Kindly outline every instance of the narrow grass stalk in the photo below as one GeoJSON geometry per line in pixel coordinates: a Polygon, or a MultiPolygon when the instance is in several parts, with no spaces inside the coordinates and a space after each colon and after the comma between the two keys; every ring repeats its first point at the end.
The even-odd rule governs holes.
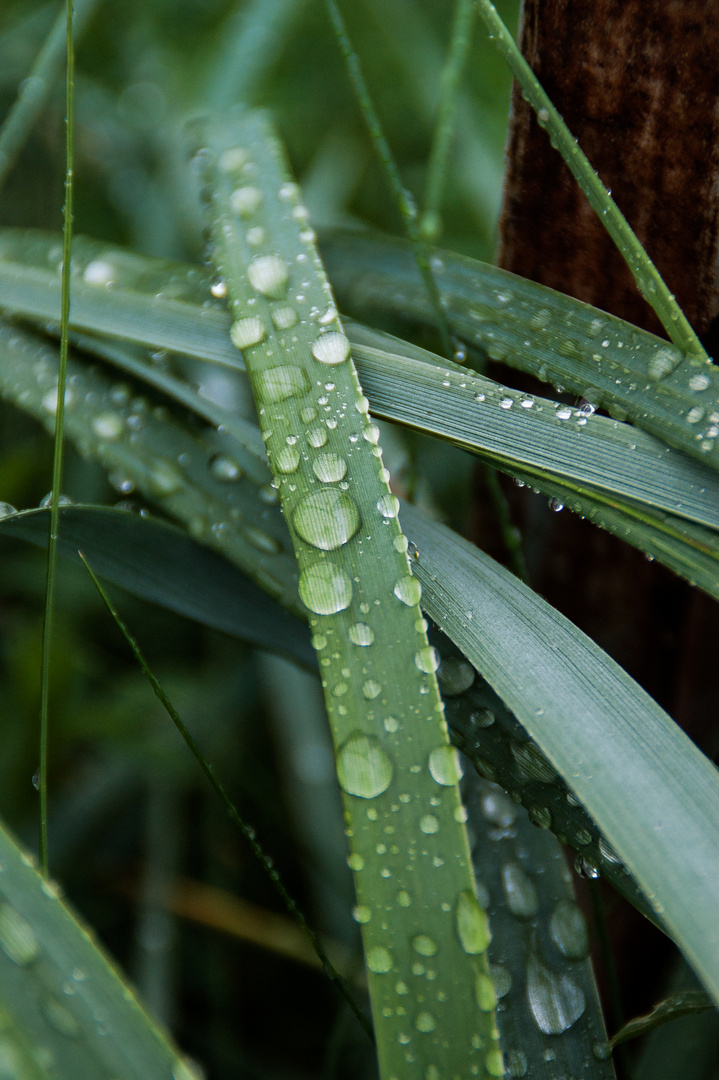
{"type": "Polygon", "coordinates": [[[78,555],[112,618],[131,650],[153,691],[172,721],[212,787],[222,802],[230,818],[240,831],[250,846],[253,854],[269,877],[287,909],[297,920],[308,938],[326,974],[335,982],[350,1008],[369,1037],[373,1039],[371,1025],[349,991],[344,980],[331,963],[320,941],[284,885],[270,858],[259,843],[254,828],[246,823],[229,797],[211,765],[206,759],[157,678],[149,666],[136,640],[131,633],[83,553],[78,550],[78,555]]]}
{"type": "Polygon", "coordinates": [[[433,309],[444,353],[450,359],[454,352],[451,335],[439,292],[430,265],[426,247],[417,223],[417,213],[412,197],[403,185],[399,171],[384,133],[362,72],[358,56],[353,50],[343,18],[335,0],[325,0],[327,9],[353,89],[381,166],[401,216],[406,234],[411,244],[414,257],[433,309]]]}
{"type": "Polygon", "coordinates": [[[709,363],[708,357],[693,329],[650,258],[539,82],[490,0],[475,0],[478,12],[486,27],[489,35],[522,88],[522,92],[535,111],[540,125],[546,129],[553,144],[561,154],[591,205],[605,226],[629,268],[642,295],[653,308],[672,342],[684,352],[709,363]]]}
{"type": "Polygon", "coordinates": [[[66,11],[67,76],[66,83],[66,162],[61,293],[61,338],[58,375],[55,432],[53,455],[51,506],[47,560],[45,607],[42,640],[39,773],[39,861],[41,873],[46,877],[48,873],[47,822],[47,797],[50,673],[52,633],[56,585],[57,559],[57,540],[59,524],[59,502],[63,471],[63,430],[69,329],[72,221],[73,172],[74,89],[73,0],[67,0],[66,11]]]}
{"type": "Polygon", "coordinates": [[[449,54],[441,77],[441,95],[437,120],[429,160],[425,200],[420,225],[421,234],[430,242],[435,242],[441,231],[441,220],[440,207],[447,169],[460,81],[468,53],[475,14],[474,0],[457,0],[455,10],[449,54]]]}

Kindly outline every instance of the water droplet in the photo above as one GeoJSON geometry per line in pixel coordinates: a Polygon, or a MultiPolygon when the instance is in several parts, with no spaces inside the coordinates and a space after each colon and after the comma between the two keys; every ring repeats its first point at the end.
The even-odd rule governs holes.
{"type": "Polygon", "coordinates": [[[340,784],[346,793],[368,799],[374,798],[389,788],[394,771],[392,762],[376,737],[357,732],[352,735],[341,747],[337,757],[337,772],[340,784]]]}
{"type": "Polygon", "coordinates": [[[423,672],[429,674],[437,671],[440,661],[439,655],[436,648],[431,646],[427,646],[418,651],[415,655],[415,663],[418,669],[423,672]]]}
{"type": "Polygon", "coordinates": [[[345,460],[336,454],[328,452],[319,455],[315,458],[312,464],[313,471],[318,479],[323,482],[328,483],[340,481],[345,477],[347,470],[347,464],[345,460]]]}
{"type": "Polygon", "coordinates": [[[239,464],[232,458],[224,454],[216,454],[209,460],[209,468],[210,472],[215,479],[224,482],[233,482],[239,480],[243,475],[243,471],[239,464]]]}
{"type": "Polygon", "coordinates": [[[708,388],[710,384],[710,380],[707,374],[703,373],[698,373],[689,378],[689,386],[691,390],[698,392],[702,391],[708,388]]]}
{"type": "Polygon", "coordinates": [[[686,418],[688,423],[693,424],[697,423],[702,420],[705,414],[705,409],[700,406],[695,406],[688,411],[686,418]]]}
{"type": "Polygon", "coordinates": [[[510,745],[512,756],[524,777],[542,782],[553,782],[557,777],[556,771],[538,746],[530,740],[520,744],[513,741],[510,745]]]}
{"type": "Polygon", "coordinates": [[[0,946],[10,960],[19,966],[25,966],[33,962],[39,954],[39,947],[37,939],[31,924],[8,903],[4,903],[0,908],[0,946]]]}
{"type": "Polygon", "coordinates": [[[438,784],[445,786],[454,786],[464,774],[458,751],[454,746],[446,744],[436,748],[430,752],[428,759],[428,767],[431,775],[438,784]]]}
{"type": "MultiPolygon", "coordinates": [[[[41,406],[43,410],[53,416],[56,414],[58,402],[58,388],[56,386],[44,395],[41,402],[41,406]]],[[[64,403],[66,408],[71,405],[73,398],[71,390],[67,387],[65,391],[64,403]]]]}
{"type": "Polygon", "coordinates": [[[569,1029],[584,1012],[585,1002],[583,991],[568,975],[554,972],[545,965],[535,956],[530,956],[527,967],[527,996],[531,1011],[540,1030],[546,1034],[559,1034],[569,1029]]]}
{"type": "Polygon", "coordinates": [[[281,299],[287,291],[289,276],[289,271],[286,262],[278,255],[271,254],[258,256],[251,261],[247,268],[247,275],[251,285],[256,291],[269,298],[277,300],[281,299]]]}
{"type": "Polygon", "coordinates": [[[17,509],[11,504],[7,502],[0,501],[0,519],[10,516],[17,513],[17,509]]]}
{"type": "Polygon", "coordinates": [[[600,872],[585,856],[577,855],[575,859],[574,866],[576,872],[579,876],[588,880],[597,880],[600,876],[600,872]]]}
{"type": "Polygon", "coordinates": [[[391,494],[384,494],[377,502],[377,508],[382,516],[387,519],[397,518],[400,507],[400,503],[398,498],[391,494]]]}
{"type": "Polygon", "coordinates": [[[277,471],[284,474],[289,474],[296,471],[300,462],[300,454],[295,446],[285,446],[275,455],[274,462],[277,471]]]}
{"type": "Polygon", "coordinates": [[[473,711],[470,715],[470,720],[473,726],[483,728],[490,727],[496,720],[495,714],[489,708],[481,708],[473,711]]]}
{"type": "Polygon", "coordinates": [[[350,869],[356,872],[359,872],[364,869],[365,862],[364,858],[360,853],[352,852],[347,859],[347,863],[350,869]]]}
{"type": "Polygon", "coordinates": [[[504,830],[509,829],[514,823],[517,812],[515,804],[501,788],[494,786],[482,791],[480,802],[483,815],[490,823],[504,830]]]}
{"type": "Polygon", "coordinates": [[[372,700],[378,697],[382,691],[382,685],[377,681],[373,679],[370,679],[364,682],[362,689],[364,697],[369,700],[372,700]]]}
{"type": "Polygon", "coordinates": [[[424,1010],[418,1014],[415,1021],[415,1026],[417,1030],[423,1033],[428,1033],[436,1029],[436,1019],[433,1014],[426,1010],[424,1010]]]}
{"type": "Polygon", "coordinates": [[[502,964],[490,965],[490,972],[494,987],[495,993],[498,999],[504,997],[510,991],[512,984],[512,977],[510,971],[502,964]]]}
{"type": "Polygon", "coordinates": [[[385,718],[383,724],[386,731],[391,734],[396,733],[399,729],[400,725],[398,720],[392,716],[385,718]]]}
{"type": "Polygon", "coordinates": [[[166,497],[176,493],[184,487],[184,478],[182,472],[171,462],[160,459],[156,459],[152,464],[149,475],[149,486],[152,494],[158,497],[166,497]]]}
{"type": "Polygon", "coordinates": [[[260,188],[253,185],[248,185],[237,188],[231,193],[229,201],[232,212],[243,218],[248,218],[254,215],[259,209],[263,201],[263,194],[260,188]]]}
{"type": "Polygon", "coordinates": [[[115,273],[114,267],[108,262],[102,259],[98,259],[90,262],[83,273],[83,280],[86,284],[106,286],[112,281],[115,273]]]}
{"type": "Polygon", "coordinates": [[[528,810],[529,820],[537,827],[543,829],[550,829],[552,822],[551,812],[548,807],[537,805],[533,805],[528,810]]]}
{"type": "Polygon", "coordinates": [[[556,512],[561,512],[564,508],[564,504],[557,499],[553,497],[549,500],[549,507],[551,511],[556,512]]]}
{"type": "Polygon", "coordinates": [[[443,659],[438,670],[438,678],[443,695],[451,697],[460,695],[470,688],[475,679],[475,671],[471,664],[462,657],[449,657],[443,659]]]}
{"type": "Polygon", "coordinates": [[[647,367],[647,373],[650,379],[655,381],[659,381],[669,375],[677,365],[679,357],[666,348],[659,348],[652,356],[648,362],[647,367]]]}
{"type": "Polygon", "coordinates": [[[563,420],[569,419],[571,416],[571,409],[567,407],[560,407],[555,414],[558,419],[563,420]]]}
{"type": "Polygon", "coordinates": [[[336,331],[330,331],[317,338],[312,346],[312,353],[316,360],[326,365],[337,365],[346,361],[350,354],[350,342],[344,334],[336,331]]]}
{"type": "Polygon", "coordinates": [[[287,181],[279,188],[278,196],[281,201],[289,202],[293,202],[300,197],[300,190],[297,184],[291,181],[287,181]]]}
{"type": "Polygon", "coordinates": [[[371,908],[366,905],[358,905],[353,908],[352,915],[355,921],[361,924],[365,924],[369,922],[372,916],[371,908]]]}
{"type": "Polygon", "coordinates": [[[282,545],[278,540],[259,528],[254,526],[245,526],[243,529],[243,535],[248,542],[258,550],[264,553],[271,554],[279,554],[282,550],[282,545]]]}
{"type": "Polygon", "coordinates": [[[420,820],[419,825],[421,831],[426,835],[432,835],[438,832],[440,827],[440,823],[437,817],[431,813],[423,816],[420,820]]]}
{"type": "Polygon", "coordinates": [[[374,633],[371,627],[365,623],[359,622],[350,627],[348,632],[351,642],[358,646],[366,647],[372,645],[374,641],[374,633]]]}
{"type": "Polygon", "coordinates": [[[600,837],[598,846],[600,855],[602,856],[604,860],[610,863],[621,863],[621,859],[604,837],[600,837]]]}
{"type": "Polygon", "coordinates": [[[358,530],[360,523],[360,516],[355,501],[348,495],[335,489],[323,489],[304,498],[295,509],[292,519],[295,530],[302,539],[316,548],[327,551],[336,549],[346,544],[358,530]]]}
{"type": "Polygon", "coordinates": [[[258,392],[267,403],[278,403],[289,398],[306,393],[310,388],[310,382],[303,368],[293,365],[275,367],[259,372],[257,376],[258,392]]]}
{"type": "Polygon", "coordinates": [[[434,956],[438,951],[438,946],[435,940],[427,934],[417,934],[411,940],[412,948],[420,955],[428,957],[434,956]]]}
{"type": "Polygon", "coordinates": [[[250,160],[250,154],[244,148],[237,146],[226,150],[222,152],[218,160],[218,168],[220,172],[227,174],[241,170],[250,160]]]}
{"type": "Polygon", "coordinates": [[[97,415],[92,419],[91,424],[93,430],[98,437],[110,441],[116,440],[121,437],[124,431],[124,426],[122,417],[115,413],[111,412],[105,412],[97,415]]]}
{"type": "Polygon", "coordinates": [[[227,296],[227,285],[223,278],[216,278],[212,283],[210,287],[210,293],[216,298],[221,299],[227,296]]]}
{"type": "Polygon", "coordinates": [[[371,424],[363,429],[363,439],[371,445],[375,446],[378,444],[381,433],[379,427],[375,424],[371,424]]]}
{"type": "Polygon", "coordinates": [[[69,1038],[76,1038],[80,1033],[80,1027],[73,1013],[59,1000],[53,996],[45,998],[42,1002],[42,1010],[46,1018],[52,1027],[63,1035],[69,1038]]]}
{"type": "Polygon", "coordinates": [[[247,244],[252,247],[260,247],[266,242],[266,233],[264,228],[260,226],[253,226],[247,230],[245,237],[247,244]]]}
{"type": "Polygon", "coordinates": [[[512,408],[514,401],[510,398],[506,397],[501,399],[499,403],[500,408],[507,410],[512,408]]]}
{"type": "Polygon", "coordinates": [[[411,904],[411,896],[409,892],[404,889],[400,889],[397,894],[397,901],[400,907],[404,908],[408,908],[411,904]]]}
{"type": "Polygon", "coordinates": [[[583,960],[588,955],[589,945],[586,923],[581,911],[575,902],[567,900],[557,902],[550,920],[550,933],[560,952],[570,960],[583,960]]]}
{"type": "Polygon", "coordinates": [[[309,610],[322,615],[333,614],[346,609],[352,601],[352,583],[342,569],[330,562],[319,562],[300,572],[298,585],[300,597],[309,610]]]}
{"type": "Polygon", "coordinates": [[[503,888],[508,908],[513,915],[519,918],[530,918],[537,914],[539,903],[537,893],[534,884],[528,875],[518,863],[508,862],[501,867],[501,875],[503,888]]]}
{"type": "Polygon", "coordinates": [[[526,1075],[528,1066],[527,1057],[523,1051],[519,1050],[509,1050],[505,1052],[505,1061],[508,1075],[512,1078],[521,1078],[526,1075]]]}
{"type": "Polygon", "coordinates": [[[484,973],[479,973],[476,978],[475,985],[475,997],[480,1010],[486,1012],[491,1012],[496,1006],[497,998],[494,986],[490,977],[484,973]]]}
{"type": "Polygon", "coordinates": [[[265,338],[265,328],[259,316],[250,316],[239,320],[234,321],[230,330],[230,337],[232,342],[237,348],[241,350],[260,343],[265,338]]]}
{"type": "Polygon", "coordinates": [[[468,890],[464,890],[459,893],[456,911],[456,924],[459,940],[465,952],[471,955],[476,955],[484,952],[492,939],[487,914],[480,907],[476,897],[468,890]]]}
{"type": "Polygon", "coordinates": [[[420,602],[421,596],[421,585],[417,579],[409,575],[399,579],[394,586],[394,594],[401,602],[410,607],[414,606],[420,602]]]}
{"type": "Polygon", "coordinates": [[[285,330],[290,328],[296,324],[299,317],[295,309],[285,305],[272,308],[271,316],[275,327],[279,330],[285,330]]]}

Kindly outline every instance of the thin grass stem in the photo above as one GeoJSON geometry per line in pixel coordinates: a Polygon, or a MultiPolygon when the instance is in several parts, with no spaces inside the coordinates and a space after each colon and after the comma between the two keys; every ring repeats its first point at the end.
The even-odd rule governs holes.
{"type": "Polygon", "coordinates": [[[417,213],[413,198],[404,186],[395,160],[383,130],[362,72],[358,56],[354,51],[342,16],[335,0],[324,0],[355,95],[387,182],[396,202],[419,271],[421,275],[434,312],[443,350],[448,359],[453,357],[454,351],[451,335],[439,292],[429,261],[427,250],[417,222],[417,213]]]}
{"type": "Polygon", "coordinates": [[[244,836],[256,858],[268,876],[289,912],[295,917],[306,934],[327,976],[334,982],[369,1038],[374,1041],[371,1025],[348,989],[345,981],[332,964],[320,940],[285,887],[271,859],[258,840],[254,828],[245,821],[228,795],[210,763],[206,759],[155,675],[150,668],[136,640],[128,629],[83,553],[78,550],[78,555],[112,618],[126,641],[156,696],[169,716],[212,787],[222,802],[230,818],[244,836]]]}
{"type": "Polygon", "coordinates": [[[48,876],[48,846],[47,841],[48,801],[47,785],[48,763],[50,672],[52,635],[57,573],[57,543],[59,524],[59,502],[63,470],[63,433],[69,333],[73,179],[74,88],[73,0],[66,0],[66,37],[67,59],[66,94],[66,161],[62,275],[61,284],[61,334],[55,419],[49,535],[47,558],[45,605],[42,637],[39,770],[38,777],[39,803],[39,866],[43,876],[48,876]]]}
{"type": "Polygon", "coordinates": [[[547,129],[550,139],[575,177],[590,204],[601,220],[628,266],[642,295],[654,310],[672,342],[684,352],[709,363],[708,358],[696,334],[654,264],[552,103],[490,0],[475,0],[478,12],[486,27],[489,35],[520,85],[524,96],[536,113],[539,124],[547,129]]]}

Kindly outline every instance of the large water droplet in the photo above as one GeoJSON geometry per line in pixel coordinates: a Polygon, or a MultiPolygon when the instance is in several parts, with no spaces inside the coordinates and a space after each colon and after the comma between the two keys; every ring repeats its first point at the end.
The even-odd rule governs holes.
{"type": "Polygon", "coordinates": [[[247,268],[247,274],[251,285],[256,291],[269,298],[277,300],[281,299],[286,294],[289,278],[289,272],[287,264],[284,259],[276,254],[258,256],[251,261],[247,268]]]}
{"type": "Polygon", "coordinates": [[[339,456],[330,452],[317,455],[312,464],[313,471],[319,480],[326,483],[337,482],[341,480],[345,477],[347,470],[347,464],[345,460],[339,456]]]}
{"type": "Polygon", "coordinates": [[[536,888],[530,877],[518,863],[508,862],[503,865],[501,869],[502,884],[508,908],[513,915],[520,918],[530,918],[537,914],[539,903],[536,888]]]}
{"type": "Polygon", "coordinates": [[[570,960],[582,960],[588,955],[589,945],[586,923],[583,915],[576,902],[564,900],[557,903],[550,919],[550,933],[560,952],[570,960]]]}
{"type": "Polygon", "coordinates": [[[417,579],[409,575],[399,579],[394,586],[394,595],[404,604],[411,607],[419,603],[421,598],[421,585],[417,579]]]}
{"type": "Polygon", "coordinates": [[[349,358],[350,352],[350,342],[344,334],[334,331],[320,335],[312,345],[312,354],[320,363],[331,365],[341,364],[349,358]]]}
{"type": "Polygon", "coordinates": [[[30,923],[9,904],[5,903],[0,908],[0,946],[10,960],[19,966],[26,966],[35,960],[39,952],[39,947],[35,933],[30,923]]]}
{"type": "Polygon", "coordinates": [[[269,403],[277,403],[297,395],[306,393],[310,388],[310,382],[303,368],[293,365],[284,365],[275,367],[259,372],[257,376],[258,390],[263,399],[269,403]]]}
{"type": "Polygon", "coordinates": [[[333,614],[346,609],[350,605],[352,597],[352,583],[342,569],[330,562],[319,562],[307,568],[300,573],[298,587],[300,597],[309,610],[322,615],[333,614]]]}
{"type": "Polygon", "coordinates": [[[7,502],[2,501],[0,504],[0,519],[10,516],[17,513],[17,509],[11,504],[7,502]]]}
{"type": "Polygon", "coordinates": [[[442,660],[438,673],[438,678],[442,692],[446,696],[458,696],[471,687],[475,678],[475,670],[469,662],[463,658],[450,657],[442,660]]]}
{"type": "Polygon", "coordinates": [[[376,737],[357,732],[352,735],[341,747],[337,757],[337,771],[340,784],[344,791],[349,794],[368,799],[374,798],[389,788],[394,771],[392,762],[376,737]]]}
{"type": "Polygon", "coordinates": [[[659,381],[669,375],[673,371],[677,364],[678,357],[668,349],[659,347],[649,360],[647,366],[647,373],[650,379],[659,381]]]}
{"type": "Polygon", "coordinates": [[[281,448],[275,457],[274,461],[276,470],[281,473],[288,474],[295,472],[299,466],[300,460],[300,453],[295,446],[286,446],[281,448]]]}
{"type": "Polygon", "coordinates": [[[265,338],[265,329],[260,316],[250,316],[234,321],[230,330],[230,337],[234,345],[241,350],[260,343],[265,338]]]}
{"type": "Polygon", "coordinates": [[[552,971],[535,956],[530,956],[527,968],[527,997],[533,1016],[540,1030],[547,1034],[559,1034],[569,1029],[584,1012],[585,1000],[582,989],[566,974],[562,974],[552,971]]]}
{"type": "Polygon", "coordinates": [[[335,489],[324,489],[305,497],[297,506],[292,517],[294,527],[299,536],[308,543],[321,550],[334,550],[347,543],[358,530],[360,523],[359,511],[353,499],[348,495],[335,489]]]}
{"type": "Polygon", "coordinates": [[[320,448],[326,444],[328,440],[328,434],[327,429],[323,427],[319,427],[310,431],[307,436],[308,443],[314,448],[320,448]]]}
{"type": "Polygon", "coordinates": [[[463,770],[457,749],[450,745],[446,744],[436,748],[430,752],[428,760],[429,771],[435,781],[439,784],[445,786],[454,786],[463,775],[463,770]]]}
{"type": "Polygon", "coordinates": [[[465,952],[471,955],[483,953],[487,948],[491,940],[491,934],[487,914],[480,907],[476,897],[468,890],[464,890],[459,893],[456,911],[456,928],[461,945],[465,952]]]}

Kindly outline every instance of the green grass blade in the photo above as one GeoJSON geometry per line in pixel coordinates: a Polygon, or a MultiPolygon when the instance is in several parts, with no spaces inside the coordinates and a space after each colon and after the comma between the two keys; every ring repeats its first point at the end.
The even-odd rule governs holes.
{"type": "Polygon", "coordinates": [[[397,515],[398,504],[382,467],[378,428],[371,423],[329,287],[316,254],[297,187],[289,179],[281,153],[263,117],[240,112],[224,125],[208,126],[200,135],[206,182],[212,187],[213,256],[236,314],[231,333],[235,344],[243,349],[271,465],[298,561],[300,595],[308,610],[337,757],[355,877],[381,1075],[425,1076],[427,1071],[502,1075],[502,1063],[492,1011],[480,1008],[474,988],[486,969],[487,924],[476,897],[458,788],[435,676],[436,655],[428,644],[397,515]],[[437,981],[432,993],[418,988],[413,970],[429,957],[437,981]]]}
{"type": "Polygon", "coordinates": [[[631,272],[642,295],[653,308],[671,340],[685,353],[705,360],[706,354],[694,331],[651,260],[616,204],[594,170],[540,84],[490,0],[475,0],[479,16],[484,22],[490,38],[502,55],[521,87],[524,95],[535,110],[539,124],[546,128],[553,143],[615,243],[631,272]]]}
{"type": "MultiPolygon", "coordinates": [[[[719,369],[704,358],[683,354],[669,343],[586,304],[512,274],[459,255],[436,251],[433,268],[453,334],[492,358],[588,399],[621,420],[628,420],[655,436],[713,467],[719,468],[719,369]]],[[[322,252],[343,310],[360,318],[370,308],[390,311],[401,318],[417,318],[431,325],[432,315],[411,258],[404,242],[354,233],[334,233],[322,240],[322,252]]]]}
{"type": "Polygon", "coordinates": [[[141,1006],[87,931],[62,902],[58,885],[41,877],[8,833],[0,826],[0,1004],[29,1045],[37,1075],[53,1075],[68,1080],[106,1080],[115,1076],[133,1080],[187,1080],[191,1073],[177,1051],[143,1011],[141,1006]]]}
{"type": "Polygon", "coordinates": [[[602,651],[546,603],[476,549],[436,523],[429,523],[411,507],[404,507],[405,523],[420,555],[414,566],[422,584],[426,610],[476,665],[576,793],[649,898],[656,913],[683,951],[715,1000],[719,1000],[719,819],[719,782],[715,769],[665,713],[602,651]]]}

